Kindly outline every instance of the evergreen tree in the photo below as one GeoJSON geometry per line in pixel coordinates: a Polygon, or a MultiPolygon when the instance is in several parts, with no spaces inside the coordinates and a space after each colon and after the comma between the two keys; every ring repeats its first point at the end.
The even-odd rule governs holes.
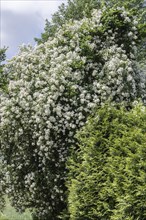
{"type": "Polygon", "coordinates": [[[69,218],[71,220],[106,220],[134,220],[138,219],[142,220],[146,220],[146,206],[145,202],[146,194],[146,185],[145,183],[146,177],[146,107],[137,105],[132,109],[128,111],[123,107],[118,106],[114,107],[110,105],[106,105],[96,111],[95,116],[87,120],[89,121],[84,128],[78,133],[77,137],[79,144],[73,150],[68,163],[69,174],[68,175],[68,194],[69,218]]]}

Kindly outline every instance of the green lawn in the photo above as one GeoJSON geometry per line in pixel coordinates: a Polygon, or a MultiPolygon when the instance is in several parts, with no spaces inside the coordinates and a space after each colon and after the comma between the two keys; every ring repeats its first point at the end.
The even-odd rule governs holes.
{"type": "Polygon", "coordinates": [[[20,214],[17,212],[15,210],[10,204],[8,200],[6,200],[7,202],[6,201],[6,206],[4,210],[3,214],[0,214],[0,220],[32,220],[30,212],[26,211],[25,213],[21,214],[20,214]]]}

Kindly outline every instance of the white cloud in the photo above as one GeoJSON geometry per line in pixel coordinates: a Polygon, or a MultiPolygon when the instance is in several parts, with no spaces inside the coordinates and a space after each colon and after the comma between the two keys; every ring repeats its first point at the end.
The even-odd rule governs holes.
{"type": "Polygon", "coordinates": [[[45,20],[46,18],[50,20],[51,20],[51,16],[56,10],[57,12],[58,6],[62,3],[67,1],[57,0],[58,1],[52,0],[0,0],[1,8],[1,46],[5,46],[4,45],[9,47],[9,49],[7,53],[7,57],[10,58],[17,53],[18,49],[18,46],[22,44],[22,43],[26,44],[30,43],[33,44],[34,42],[34,37],[39,37],[42,32],[43,32],[45,24],[45,20]]]}
{"type": "Polygon", "coordinates": [[[25,14],[27,11],[27,13],[29,12],[33,13],[37,12],[42,15],[43,19],[47,18],[48,16],[50,19],[52,12],[53,14],[56,10],[57,11],[59,5],[63,2],[66,2],[64,1],[59,1],[51,0],[53,1],[47,0],[32,0],[34,1],[28,0],[1,0],[1,9],[4,10],[8,10],[15,13],[25,14]]]}

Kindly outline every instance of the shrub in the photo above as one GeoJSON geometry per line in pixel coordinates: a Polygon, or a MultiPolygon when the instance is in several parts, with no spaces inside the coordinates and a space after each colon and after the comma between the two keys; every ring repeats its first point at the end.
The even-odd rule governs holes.
{"type": "Polygon", "coordinates": [[[128,111],[124,108],[116,108],[109,105],[105,105],[95,113],[94,117],[90,118],[84,128],[78,133],[77,137],[79,142],[78,149],[73,151],[69,161],[69,172],[67,185],[69,193],[68,197],[68,201],[70,220],[84,220],[93,219],[106,220],[104,219],[113,220],[139,220],[146,220],[146,205],[145,201],[146,195],[146,186],[145,182],[146,178],[146,108],[140,105],[139,105],[128,111]]]}
{"type": "Polygon", "coordinates": [[[6,183],[5,179],[4,168],[2,164],[2,160],[0,157],[0,211],[2,211],[4,209],[5,205],[5,199],[4,199],[6,187],[6,183]]]}

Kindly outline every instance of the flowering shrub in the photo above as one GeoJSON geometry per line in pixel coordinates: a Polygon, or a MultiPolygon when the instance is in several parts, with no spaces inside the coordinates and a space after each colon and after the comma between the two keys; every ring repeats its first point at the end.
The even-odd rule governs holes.
{"type": "Polygon", "coordinates": [[[145,206],[146,190],[145,180],[146,176],[146,127],[146,108],[141,105],[136,105],[132,110],[128,111],[124,108],[116,108],[106,104],[105,106],[97,110],[93,117],[88,120],[88,122],[77,135],[79,142],[78,151],[73,151],[68,163],[69,172],[67,184],[69,193],[68,198],[69,214],[70,214],[68,219],[72,220],[91,219],[110,220],[129,219],[133,220],[138,219],[144,220],[146,215],[146,204],[145,206]]]}
{"type": "Polygon", "coordinates": [[[39,218],[46,219],[56,220],[59,213],[65,208],[66,188],[64,183],[66,174],[65,164],[70,146],[75,143],[75,132],[84,125],[87,117],[96,105],[101,105],[107,100],[118,102],[124,101],[128,103],[139,97],[144,100],[145,90],[144,78],[141,72],[136,68],[136,46],[138,42],[137,38],[138,36],[137,21],[130,16],[123,8],[109,10],[109,13],[106,9],[100,10],[94,10],[91,18],[85,18],[80,21],[71,21],[58,30],[54,38],[49,38],[48,42],[35,47],[23,48],[18,56],[14,57],[6,66],[5,71],[8,75],[9,81],[7,94],[2,93],[0,107],[1,127],[0,131],[1,143],[1,149],[3,161],[6,170],[7,182],[7,193],[12,199],[12,203],[18,210],[22,211],[26,208],[33,208],[39,218]],[[108,12],[110,16],[108,21],[108,12]]]}

